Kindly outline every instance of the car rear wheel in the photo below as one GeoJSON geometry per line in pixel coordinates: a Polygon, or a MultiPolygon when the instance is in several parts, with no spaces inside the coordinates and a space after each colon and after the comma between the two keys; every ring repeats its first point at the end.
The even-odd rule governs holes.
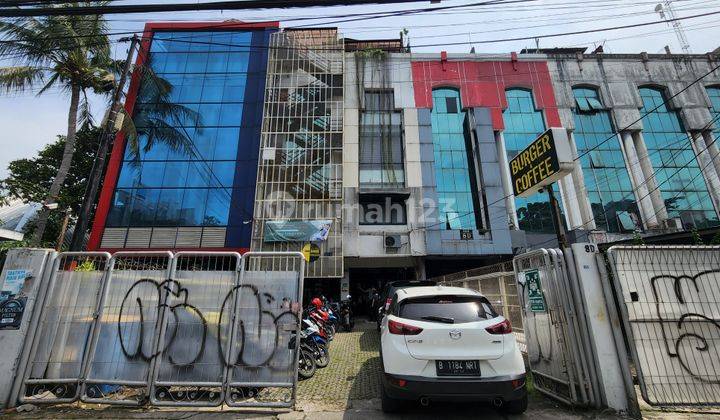
{"type": "Polygon", "coordinates": [[[525,412],[528,406],[528,397],[526,393],[522,398],[515,400],[505,402],[501,408],[501,411],[508,414],[521,414],[525,412]]]}
{"type": "Polygon", "coordinates": [[[400,400],[394,399],[389,396],[383,386],[381,389],[381,403],[382,411],[386,413],[395,413],[400,412],[404,405],[404,402],[400,400]]]}

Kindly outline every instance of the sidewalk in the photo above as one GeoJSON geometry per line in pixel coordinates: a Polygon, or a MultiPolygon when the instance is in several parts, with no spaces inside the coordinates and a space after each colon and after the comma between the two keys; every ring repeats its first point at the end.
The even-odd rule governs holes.
{"type": "MultiPolygon", "coordinates": [[[[10,419],[44,419],[49,418],[72,419],[108,419],[112,418],[157,419],[266,419],[292,420],[315,419],[323,420],[346,419],[462,419],[474,418],[499,419],[506,418],[489,405],[471,404],[433,404],[425,408],[415,405],[402,415],[385,415],[380,408],[380,378],[379,339],[373,323],[359,322],[356,330],[350,333],[338,333],[331,346],[331,363],[325,369],[319,369],[313,378],[299,383],[298,390],[297,411],[238,411],[223,407],[200,409],[178,408],[128,408],[80,404],[71,404],[47,407],[38,407],[35,411],[24,413],[9,410],[4,417],[10,419]]],[[[590,410],[572,409],[545,397],[530,388],[530,401],[528,410],[523,416],[513,416],[508,418],[540,420],[591,419],[618,419],[613,413],[590,410]]],[[[665,412],[653,409],[645,405],[643,409],[645,418],[656,419],[707,419],[712,413],[699,413],[665,412]]]]}

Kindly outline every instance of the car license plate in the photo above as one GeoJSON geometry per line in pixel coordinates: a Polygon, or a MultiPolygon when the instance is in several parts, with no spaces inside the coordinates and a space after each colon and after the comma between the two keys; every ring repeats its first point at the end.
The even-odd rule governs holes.
{"type": "Polygon", "coordinates": [[[449,360],[436,360],[436,370],[438,376],[480,376],[480,370],[479,361],[475,360],[455,361],[449,360]]]}

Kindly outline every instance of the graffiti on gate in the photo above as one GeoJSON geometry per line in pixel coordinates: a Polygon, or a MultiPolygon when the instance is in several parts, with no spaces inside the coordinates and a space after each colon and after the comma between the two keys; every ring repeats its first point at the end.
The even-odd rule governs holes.
{"type": "MultiPolygon", "coordinates": [[[[144,278],[135,282],[127,291],[121,303],[117,321],[118,336],[123,355],[130,360],[139,359],[149,361],[165,353],[170,363],[178,367],[190,366],[201,360],[206,351],[209,323],[202,310],[190,303],[190,292],[179,281],[170,279],[160,281],[144,278]],[[154,352],[150,349],[152,341],[143,339],[149,334],[156,334],[154,330],[146,327],[145,311],[155,312],[156,319],[160,319],[163,308],[166,310],[167,328],[165,342],[158,346],[158,350],[154,352]],[[192,334],[193,340],[200,342],[193,354],[187,355],[180,361],[173,350],[181,335],[180,330],[183,325],[187,328],[199,326],[200,334],[192,334]],[[125,318],[134,308],[138,314],[130,323],[125,318]],[[133,337],[132,331],[137,331],[138,338],[133,337]]],[[[219,308],[215,338],[220,360],[225,366],[266,367],[274,368],[268,364],[276,356],[282,332],[287,324],[292,326],[289,330],[294,331],[299,322],[298,312],[301,306],[288,297],[284,297],[279,300],[269,293],[260,291],[256,285],[245,284],[235,286],[226,294],[219,308]],[[249,292],[257,305],[252,316],[257,331],[252,331],[258,340],[265,334],[272,334],[273,346],[263,349],[267,354],[263,355],[259,363],[250,361],[246,356],[249,331],[246,327],[247,320],[243,319],[236,320],[239,330],[236,337],[239,342],[239,349],[234,357],[227,358],[226,353],[227,349],[223,339],[223,319],[232,311],[239,292],[242,296],[249,292]],[[268,330],[262,326],[272,325],[268,330]],[[272,309],[279,310],[277,314],[273,313],[272,309]]],[[[290,366],[274,367],[281,369],[286,369],[290,366]]]]}
{"type": "MultiPolygon", "coordinates": [[[[686,307],[690,305],[696,310],[700,306],[697,301],[687,300],[683,290],[683,285],[687,285],[688,289],[700,293],[698,280],[710,283],[707,287],[713,287],[717,280],[713,275],[720,275],[720,270],[707,270],[691,276],[682,274],[678,276],[667,274],[656,275],[650,279],[653,295],[655,302],[656,314],[661,326],[661,332],[666,351],[669,357],[676,358],[684,370],[695,379],[702,382],[714,384],[720,384],[720,376],[708,376],[711,372],[707,369],[701,373],[692,368],[689,362],[691,357],[695,366],[702,367],[698,361],[704,355],[710,356],[710,344],[705,329],[696,326],[708,325],[717,329],[716,333],[720,333],[720,323],[708,315],[692,311],[673,311],[674,308],[686,307]],[[673,295],[677,302],[664,302],[661,296],[661,291],[659,284],[666,283],[671,281],[671,287],[665,289],[668,295],[673,295]],[[688,355],[688,349],[695,349],[699,354],[688,355]],[[668,319],[664,316],[668,311],[672,313],[674,319],[668,319]],[[692,339],[697,343],[689,343],[692,339]],[[685,341],[689,344],[684,346],[685,341]]],[[[632,299],[636,300],[638,296],[631,294],[632,299]]]]}

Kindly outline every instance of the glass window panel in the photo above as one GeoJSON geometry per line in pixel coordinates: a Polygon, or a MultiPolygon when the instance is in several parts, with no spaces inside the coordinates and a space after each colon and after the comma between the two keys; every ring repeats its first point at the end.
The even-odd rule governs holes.
{"type": "Polygon", "coordinates": [[[147,187],[161,187],[164,172],[165,162],[141,162],[138,164],[139,178],[137,181],[137,185],[147,187]]]}
{"type": "Polygon", "coordinates": [[[248,66],[249,54],[246,52],[241,52],[239,53],[230,53],[228,56],[228,60],[227,73],[243,73],[247,72],[248,66]]]}
{"type": "MultiPolygon", "coordinates": [[[[209,53],[206,72],[209,73],[225,73],[227,69],[229,58],[229,54],[224,52],[209,53]]],[[[212,75],[207,75],[207,77],[218,79],[223,77],[212,75]]]]}
{"type": "Polygon", "coordinates": [[[225,226],[228,224],[228,220],[230,207],[230,191],[223,189],[212,189],[208,191],[207,201],[207,205],[203,222],[204,226],[225,226]]]}
{"type": "Polygon", "coordinates": [[[220,125],[221,111],[222,104],[216,103],[210,104],[200,104],[198,113],[199,112],[203,126],[208,127],[215,127],[220,125]]]}
{"type": "Polygon", "coordinates": [[[167,54],[164,69],[164,73],[181,73],[185,71],[187,60],[187,54],[167,54]]]}
{"type": "Polygon", "coordinates": [[[180,223],[180,216],[183,197],[185,190],[183,189],[163,189],[160,193],[157,208],[155,222],[157,226],[178,226],[180,223]]]}
{"type": "Polygon", "coordinates": [[[132,208],[129,222],[130,226],[153,226],[159,195],[161,190],[157,189],[138,189],[134,191],[132,203],[132,208]]]}
{"type": "Polygon", "coordinates": [[[129,225],[132,205],[133,190],[117,189],[114,194],[111,205],[110,213],[108,214],[107,227],[123,227],[129,225]]]}
{"type": "MultiPolygon", "coordinates": [[[[505,125],[504,137],[506,141],[506,149],[509,161],[545,131],[545,127],[542,112],[535,109],[532,92],[524,89],[510,89],[506,91],[508,107],[503,112],[503,118],[505,125]]],[[[528,232],[537,233],[554,233],[554,229],[547,194],[536,194],[526,199],[516,199],[516,208],[520,228],[528,232]]]]}
{"type": "Polygon", "coordinates": [[[720,224],[714,212],[710,212],[707,217],[695,217],[703,210],[713,205],[700,199],[707,194],[707,185],[694,183],[695,178],[703,179],[689,139],[678,113],[664,105],[664,95],[661,90],[653,88],[639,88],[643,103],[641,114],[644,118],[643,136],[654,167],[658,186],[665,201],[670,217],[680,217],[688,227],[706,228],[720,224]],[[661,104],[657,110],[653,109],[661,104]]]}
{"type": "Polygon", "coordinates": [[[152,48],[151,62],[159,76],[173,86],[170,99],[175,103],[197,113],[201,118],[177,117],[157,110],[154,86],[142,87],[136,106],[135,121],[139,129],[139,153],[136,157],[127,146],[123,165],[108,220],[108,226],[199,226],[203,225],[224,226],[228,223],[230,199],[238,157],[238,148],[248,67],[251,32],[181,32],[156,33],[152,48]],[[151,142],[147,132],[154,120],[165,122],[168,126],[162,141],[151,142]],[[189,141],[166,137],[172,132],[188,137],[189,141]]]}
{"type": "Polygon", "coordinates": [[[185,72],[188,73],[203,73],[206,71],[208,59],[208,53],[190,53],[187,57],[185,72]]]}
{"type": "Polygon", "coordinates": [[[221,102],[223,98],[224,93],[224,89],[225,83],[224,78],[220,77],[216,77],[213,75],[207,75],[206,79],[204,80],[202,93],[201,96],[201,101],[206,103],[209,102],[221,102]]]}
{"type": "Polygon", "coordinates": [[[163,177],[162,187],[167,188],[177,187],[181,187],[185,186],[187,176],[188,172],[188,162],[166,162],[165,164],[164,179],[163,177]]]}
{"type": "Polygon", "coordinates": [[[446,109],[448,113],[454,114],[458,112],[457,102],[456,98],[452,97],[446,97],[446,109]]]}
{"type": "Polygon", "coordinates": [[[467,141],[464,128],[465,114],[462,110],[460,93],[456,89],[442,88],[433,90],[433,100],[434,108],[432,112],[436,117],[432,126],[435,157],[435,169],[438,199],[441,204],[439,210],[439,220],[445,223],[444,229],[477,229],[478,225],[476,218],[475,211],[477,204],[477,192],[472,190],[470,180],[473,175],[468,160],[466,145],[467,141]]]}
{"type": "Polygon", "coordinates": [[[361,183],[366,186],[385,187],[404,186],[404,174],[402,136],[402,119],[400,113],[393,110],[393,90],[386,91],[369,91],[365,93],[365,110],[361,113],[360,140],[359,144],[360,160],[360,171],[363,173],[361,183]]]}
{"type": "Polygon", "coordinates": [[[188,166],[188,175],[186,181],[185,186],[190,188],[207,187],[211,186],[214,182],[211,171],[210,163],[203,161],[191,161],[188,166]]]}
{"type": "Polygon", "coordinates": [[[576,100],[584,98],[595,112],[582,114],[575,112],[576,129],[574,133],[574,137],[579,154],[586,154],[580,160],[583,171],[585,186],[588,191],[588,196],[597,228],[611,232],[618,233],[625,230],[616,217],[617,211],[626,212],[639,220],[638,212],[629,176],[625,166],[620,144],[612,127],[609,114],[601,105],[597,91],[587,88],[576,88],[572,90],[576,100]]]}
{"type": "Polygon", "coordinates": [[[223,104],[221,111],[219,125],[222,126],[240,126],[242,120],[242,116],[243,108],[242,104],[223,104]]]}
{"type": "Polygon", "coordinates": [[[182,204],[180,210],[180,225],[185,226],[202,226],[204,218],[208,191],[207,189],[186,189],[184,195],[182,204]]]}
{"type": "Polygon", "coordinates": [[[180,91],[178,99],[178,102],[183,103],[192,103],[199,102],[202,96],[202,90],[203,82],[202,78],[198,75],[185,75],[180,91]]]}
{"type": "Polygon", "coordinates": [[[600,101],[594,98],[587,98],[587,101],[590,107],[594,110],[600,111],[604,109],[604,108],[600,102],[600,101]]]}
{"type": "Polygon", "coordinates": [[[217,136],[215,142],[215,147],[213,157],[216,160],[233,160],[237,159],[237,151],[240,134],[240,128],[219,128],[217,131],[217,136]]]}
{"type": "Polygon", "coordinates": [[[124,162],[119,177],[118,176],[117,188],[131,188],[139,186],[140,174],[138,163],[130,162],[124,162]]]}
{"type": "Polygon", "coordinates": [[[212,166],[212,170],[214,175],[213,186],[232,187],[234,179],[236,162],[232,161],[230,162],[213,162],[212,166]]]}
{"type": "MultiPolygon", "coordinates": [[[[168,146],[164,142],[158,141],[153,141],[148,148],[148,135],[138,135],[139,141],[138,145],[139,149],[140,159],[145,160],[163,160],[167,159],[168,154],[169,150],[168,146]]],[[[131,150],[131,145],[128,145],[128,150],[131,150]]]]}
{"type": "Polygon", "coordinates": [[[577,99],[576,97],[576,102],[579,109],[581,111],[587,112],[591,110],[591,108],[589,104],[587,99],[582,97],[578,97],[577,99]]]}

